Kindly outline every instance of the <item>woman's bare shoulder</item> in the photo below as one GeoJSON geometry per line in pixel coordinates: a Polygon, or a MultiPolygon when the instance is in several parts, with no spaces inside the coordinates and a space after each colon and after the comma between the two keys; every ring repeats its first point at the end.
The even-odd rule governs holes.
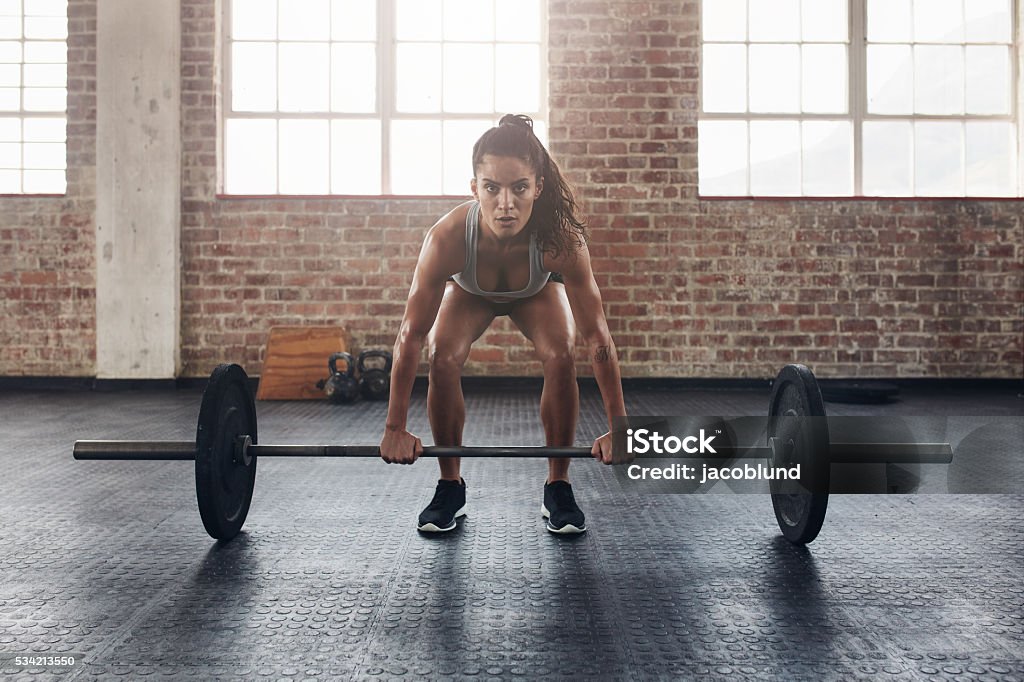
{"type": "Polygon", "coordinates": [[[430,228],[429,237],[434,241],[443,242],[447,245],[451,240],[464,242],[465,236],[465,223],[470,208],[474,202],[468,201],[457,206],[443,216],[430,228]]]}
{"type": "Polygon", "coordinates": [[[473,202],[469,201],[459,205],[440,218],[428,231],[421,256],[437,266],[447,274],[451,274],[462,270],[465,260],[465,222],[469,209],[473,202]]]}

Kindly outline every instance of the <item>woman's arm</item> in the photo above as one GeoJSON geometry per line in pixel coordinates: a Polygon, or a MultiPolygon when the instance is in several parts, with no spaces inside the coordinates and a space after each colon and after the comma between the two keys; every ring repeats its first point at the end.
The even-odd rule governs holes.
{"type": "Polygon", "coordinates": [[[413,463],[420,453],[423,445],[406,430],[408,409],[421,353],[428,334],[434,323],[443,297],[447,278],[459,269],[464,260],[464,238],[459,230],[453,228],[458,225],[458,214],[465,220],[465,212],[457,209],[440,220],[428,233],[421,248],[400,329],[394,346],[389,401],[385,430],[381,443],[381,455],[386,461],[398,463],[413,463]]]}
{"type": "MultiPolygon", "coordinates": [[[[603,400],[610,432],[613,427],[613,418],[626,416],[618,360],[615,346],[607,325],[600,291],[595,280],[587,247],[584,243],[574,255],[559,258],[551,265],[562,274],[577,330],[586,343],[597,383],[603,400]]],[[[610,462],[611,453],[602,448],[602,460],[610,462]]],[[[605,444],[610,450],[610,437],[605,444]]]]}

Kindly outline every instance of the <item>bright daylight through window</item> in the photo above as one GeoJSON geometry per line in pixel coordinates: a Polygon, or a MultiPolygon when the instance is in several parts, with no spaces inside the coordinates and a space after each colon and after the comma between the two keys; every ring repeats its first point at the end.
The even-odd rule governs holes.
{"type": "Polygon", "coordinates": [[[543,2],[534,0],[233,0],[228,5],[224,88],[224,193],[247,195],[281,194],[300,195],[466,195],[471,171],[469,164],[472,142],[504,113],[525,113],[536,119],[538,136],[545,139],[546,93],[543,2]]]}
{"type": "Polygon", "coordinates": [[[1014,0],[702,0],[702,103],[699,126],[699,190],[705,196],[1020,196],[1019,132],[1014,0]]]}
{"type": "Polygon", "coordinates": [[[67,28],[67,0],[0,0],[0,194],[63,194],[66,190],[67,28]]]}

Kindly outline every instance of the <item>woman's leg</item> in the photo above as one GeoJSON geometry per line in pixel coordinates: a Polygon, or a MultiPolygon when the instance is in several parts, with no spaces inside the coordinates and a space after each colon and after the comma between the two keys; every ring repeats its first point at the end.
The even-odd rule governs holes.
{"type": "MultiPolygon", "coordinates": [[[[448,282],[437,317],[428,337],[429,371],[428,414],[435,445],[458,446],[462,444],[462,432],[465,420],[465,408],[461,384],[461,372],[473,342],[487,329],[494,317],[490,302],[466,292],[454,282],[448,282]]],[[[438,458],[441,479],[460,481],[460,458],[438,458]]]]}
{"type": "MultiPolygon", "coordinates": [[[[579,398],[575,364],[575,325],[564,287],[561,283],[550,282],[537,294],[519,303],[510,315],[512,320],[533,343],[543,368],[544,381],[541,399],[541,418],[548,446],[573,446],[578,416],[579,398]]],[[[569,458],[549,458],[548,482],[568,480],[569,458]]]]}

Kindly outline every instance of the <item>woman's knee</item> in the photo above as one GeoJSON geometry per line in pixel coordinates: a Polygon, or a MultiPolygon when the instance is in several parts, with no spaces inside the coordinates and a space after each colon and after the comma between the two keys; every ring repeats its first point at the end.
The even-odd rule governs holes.
{"type": "Polygon", "coordinates": [[[465,363],[468,353],[459,352],[453,349],[437,348],[431,348],[429,355],[429,369],[431,377],[452,377],[456,378],[461,377],[462,369],[465,363]]]}
{"type": "Polygon", "coordinates": [[[575,362],[575,347],[568,343],[537,350],[544,370],[545,375],[558,374],[570,374],[574,376],[576,367],[575,362]]]}

